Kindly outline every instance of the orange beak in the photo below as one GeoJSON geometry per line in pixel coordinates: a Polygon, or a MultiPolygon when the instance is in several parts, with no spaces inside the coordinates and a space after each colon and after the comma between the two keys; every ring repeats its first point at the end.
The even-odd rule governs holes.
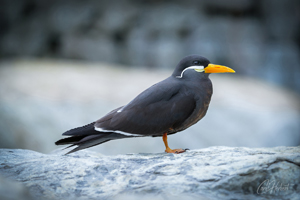
{"type": "Polygon", "coordinates": [[[210,64],[204,69],[205,73],[234,73],[236,72],[232,69],[228,67],[220,65],[210,64]]]}

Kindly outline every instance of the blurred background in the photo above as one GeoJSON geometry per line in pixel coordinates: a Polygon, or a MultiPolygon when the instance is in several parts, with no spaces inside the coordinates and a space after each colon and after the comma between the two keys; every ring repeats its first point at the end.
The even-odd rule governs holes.
{"type": "MultiPolygon", "coordinates": [[[[24,148],[46,153],[50,153],[57,148],[54,144],[66,130],[86,124],[98,119],[111,110],[127,103],[146,88],[170,75],[181,58],[190,54],[197,54],[205,56],[213,63],[229,66],[235,70],[237,74],[214,74],[210,76],[214,86],[214,94],[206,117],[188,130],[169,137],[170,148],[184,148],[197,149],[216,145],[256,147],[291,146],[300,145],[300,0],[211,0],[195,1],[128,0],[116,1],[92,0],[83,1],[75,0],[64,1],[60,0],[0,0],[0,148],[24,148]]],[[[106,154],[116,154],[142,152],[164,152],[164,146],[161,138],[136,138],[106,143],[91,149],[106,154]]]]}

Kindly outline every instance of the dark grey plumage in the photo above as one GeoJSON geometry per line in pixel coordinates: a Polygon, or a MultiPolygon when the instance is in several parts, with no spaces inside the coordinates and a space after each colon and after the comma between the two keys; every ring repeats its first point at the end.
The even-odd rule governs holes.
{"type": "Polygon", "coordinates": [[[56,142],[57,145],[70,144],[77,147],[68,153],[70,153],[106,142],[110,140],[133,137],[154,136],[152,137],[161,136],[165,133],[172,134],[184,130],[197,122],[205,116],[209,105],[212,93],[212,85],[208,76],[209,74],[195,72],[195,70],[186,70],[181,78],[178,78],[187,67],[197,65],[206,67],[210,62],[205,58],[197,55],[193,55],[184,58],[179,63],[171,76],[147,89],[126,105],[112,111],[100,119],[92,123],[85,126],[69,130],[62,135],[71,136],[63,139],[56,142]]]}

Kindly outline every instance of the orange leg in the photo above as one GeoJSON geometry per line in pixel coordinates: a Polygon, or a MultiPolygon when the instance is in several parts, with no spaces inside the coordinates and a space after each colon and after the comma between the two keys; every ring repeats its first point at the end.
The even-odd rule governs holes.
{"type": "Polygon", "coordinates": [[[168,145],[167,138],[167,133],[164,133],[163,136],[163,141],[165,145],[166,149],[165,152],[169,153],[173,153],[177,154],[185,152],[187,150],[181,149],[176,149],[172,150],[168,145]]]}

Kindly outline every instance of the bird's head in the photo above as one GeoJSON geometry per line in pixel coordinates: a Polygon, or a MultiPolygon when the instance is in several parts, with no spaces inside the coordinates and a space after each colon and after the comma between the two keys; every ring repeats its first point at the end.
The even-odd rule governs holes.
{"type": "Polygon", "coordinates": [[[187,70],[192,70],[196,73],[203,73],[207,74],[214,73],[234,73],[236,72],[232,69],[228,67],[220,65],[211,64],[209,60],[207,58],[197,55],[191,55],[182,59],[178,64],[172,75],[173,76],[177,78],[182,78],[187,70]]]}

